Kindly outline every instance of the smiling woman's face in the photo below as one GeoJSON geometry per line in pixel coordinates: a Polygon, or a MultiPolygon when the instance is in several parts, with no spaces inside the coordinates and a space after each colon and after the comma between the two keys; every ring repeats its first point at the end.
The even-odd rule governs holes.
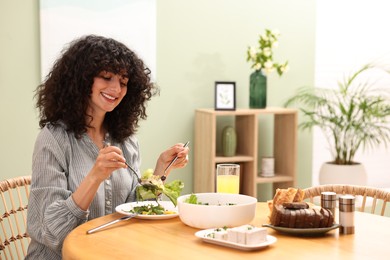
{"type": "Polygon", "coordinates": [[[99,75],[94,78],[94,82],[92,88],[92,92],[89,105],[94,114],[100,114],[104,115],[106,112],[110,112],[120,103],[127,92],[127,85],[128,79],[122,75],[111,73],[113,72],[101,71],[99,75]]]}

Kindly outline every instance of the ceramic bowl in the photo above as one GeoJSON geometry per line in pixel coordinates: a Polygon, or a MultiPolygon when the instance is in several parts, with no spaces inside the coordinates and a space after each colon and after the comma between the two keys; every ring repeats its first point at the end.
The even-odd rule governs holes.
{"type": "Polygon", "coordinates": [[[178,199],[178,206],[179,216],[182,222],[187,225],[195,228],[204,229],[224,227],[234,227],[250,223],[255,217],[257,199],[246,195],[221,193],[194,193],[197,197],[197,201],[203,204],[192,204],[185,202],[191,194],[180,196],[178,199]],[[210,205],[203,205],[206,203],[210,205]]]}

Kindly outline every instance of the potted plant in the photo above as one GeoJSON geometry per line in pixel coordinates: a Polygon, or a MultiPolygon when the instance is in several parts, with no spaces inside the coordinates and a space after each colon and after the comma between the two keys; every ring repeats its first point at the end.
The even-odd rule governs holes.
{"type": "Polygon", "coordinates": [[[285,104],[285,106],[297,105],[304,116],[304,121],[298,125],[302,129],[311,129],[314,127],[319,127],[323,133],[328,142],[332,158],[332,162],[327,162],[322,165],[320,172],[320,184],[329,184],[334,183],[345,184],[347,183],[365,185],[367,177],[363,165],[354,160],[356,153],[361,147],[366,148],[374,148],[381,144],[387,145],[390,139],[389,117],[390,113],[390,88],[386,89],[378,86],[378,78],[374,81],[365,76],[371,71],[379,76],[379,73],[389,76],[390,72],[381,66],[371,64],[367,64],[338,83],[338,89],[318,88],[302,88],[292,97],[285,104]],[[348,175],[348,173],[352,169],[353,178],[348,175]],[[333,180],[332,174],[336,176],[338,179],[333,180]]]}
{"type": "Polygon", "coordinates": [[[279,39],[280,34],[278,30],[273,30],[265,29],[265,32],[259,36],[258,42],[258,46],[249,46],[247,49],[247,62],[249,62],[253,65],[250,67],[254,69],[250,76],[250,93],[249,104],[250,108],[265,108],[267,105],[267,75],[275,71],[281,76],[289,70],[288,61],[282,63],[278,63],[274,61],[273,55],[274,51],[279,45],[279,39]]]}

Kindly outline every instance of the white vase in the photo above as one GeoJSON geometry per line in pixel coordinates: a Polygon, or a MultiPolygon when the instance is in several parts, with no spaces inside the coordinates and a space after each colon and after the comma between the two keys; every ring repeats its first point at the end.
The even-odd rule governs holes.
{"type": "Polygon", "coordinates": [[[319,181],[320,185],[329,184],[345,184],[365,186],[367,185],[367,174],[365,168],[363,164],[343,165],[338,165],[326,162],[322,164],[319,174],[319,181]]]}

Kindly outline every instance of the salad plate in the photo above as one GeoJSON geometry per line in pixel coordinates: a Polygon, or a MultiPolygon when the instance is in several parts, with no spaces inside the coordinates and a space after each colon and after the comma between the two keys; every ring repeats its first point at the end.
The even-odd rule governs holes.
{"type": "Polygon", "coordinates": [[[279,232],[285,233],[287,234],[306,235],[318,235],[323,234],[329,231],[334,229],[339,228],[340,225],[338,224],[334,224],[330,227],[322,228],[289,228],[276,226],[269,224],[264,224],[261,226],[271,228],[279,232]]]}
{"type": "MultiPolygon", "coordinates": [[[[170,201],[159,201],[159,204],[166,210],[174,212],[173,214],[153,215],[145,215],[139,214],[135,216],[135,218],[142,219],[156,220],[167,219],[173,218],[179,216],[177,207],[175,207],[173,203],[170,201]]],[[[131,211],[134,207],[150,205],[157,206],[157,202],[155,201],[138,201],[140,202],[123,203],[125,204],[118,205],[115,209],[118,213],[126,215],[134,215],[131,211]]]]}
{"type": "Polygon", "coordinates": [[[231,242],[226,240],[217,239],[209,237],[208,238],[208,234],[213,233],[215,229],[204,229],[206,230],[202,230],[195,233],[195,236],[201,239],[205,242],[219,245],[236,249],[247,251],[257,250],[268,246],[276,242],[277,238],[273,236],[269,235],[267,235],[266,241],[261,243],[250,245],[243,244],[231,242]]]}

